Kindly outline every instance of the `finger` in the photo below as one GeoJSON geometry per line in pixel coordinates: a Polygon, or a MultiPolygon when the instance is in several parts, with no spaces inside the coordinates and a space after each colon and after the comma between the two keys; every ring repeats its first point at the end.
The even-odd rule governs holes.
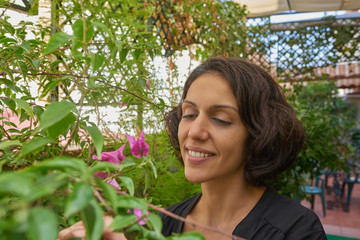
{"type": "Polygon", "coordinates": [[[104,228],[107,229],[108,229],[109,225],[112,223],[113,219],[112,217],[108,216],[104,216],[104,228]]]}
{"type": "Polygon", "coordinates": [[[58,239],[61,240],[66,240],[70,238],[80,238],[85,239],[86,233],[85,227],[83,223],[84,222],[77,222],[77,223],[73,225],[70,227],[66,228],[59,232],[58,239]]]}
{"type": "Polygon", "coordinates": [[[108,232],[104,232],[103,236],[104,238],[104,240],[127,240],[124,234],[122,233],[108,232]]]}
{"type": "Polygon", "coordinates": [[[113,218],[109,216],[104,216],[104,232],[103,234],[104,240],[127,240],[124,234],[122,233],[113,232],[113,228],[109,228],[109,226],[113,220],[113,218]]]}

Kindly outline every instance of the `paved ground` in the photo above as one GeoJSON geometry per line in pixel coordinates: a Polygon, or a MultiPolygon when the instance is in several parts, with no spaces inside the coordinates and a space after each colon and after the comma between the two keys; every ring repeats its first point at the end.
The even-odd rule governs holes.
{"type": "MultiPolygon", "coordinates": [[[[346,200],[346,196],[341,199],[341,198],[336,201],[339,204],[333,204],[332,209],[327,209],[332,206],[331,202],[335,203],[335,196],[334,192],[327,193],[325,196],[326,202],[326,217],[323,217],[322,207],[321,203],[320,196],[316,195],[315,200],[314,212],[318,215],[322,223],[327,234],[349,237],[356,238],[360,238],[360,184],[355,184],[352,193],[350,206],[348,212],[344,211],[342,204],[346,200]]],[[[310,203],[304,200],[300,203],[310,209],[310,203]]],[[[331,186],[332,182],[329,178],[329,186],[331,186]]]]}

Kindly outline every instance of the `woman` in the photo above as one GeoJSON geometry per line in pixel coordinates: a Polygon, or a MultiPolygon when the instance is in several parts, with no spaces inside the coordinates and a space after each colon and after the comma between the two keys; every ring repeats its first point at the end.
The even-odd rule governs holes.
{"type": "MultiPolygon", "coordinates": [[[[270,185],[278,175],[289,167],[298,155],[304,140],[304,132],[291,107],[286,101],[278,84],[262,68],[242,60],[230,58],[211,58],[200,65],[189,76],[185,84],[181,103],[166,116],[166,125],[171,142],[178,154],[180,160],[184,165],[186,178],[192,182],[201,184],[202,193],[168,208],[168,210],[185,218],[190,221],[195,222],[247,239],[327,239],[317,215],[310,210],[278,194],[270,185]]],[[[206,239],[230,239],[226,235],[198,228],[186,222],[185,223],[162,214],[164,236],[168,236],[174,233],[197,231],[202,233],[206,239]]]]}
{"type": "MultiPolygon", "coordinates": [[[[301,149],[304,139],[304,132],[291,107],[286,101],[280,88],[268,73],[258,66],[239,59],[225,58],[210,58],[193,71],[186,81],[181,104],[170,112],[166,119],[166,123],[172,145],[180,153],[179,158],[184,165],[186,178],[192,182],[201,184],[202,193],[169,208],[170,211],[188,219],[247,239],[327,239],[323,228],[316,214],[304,207],[280,195],[269,185],[275,178],[292,164],[301,149]]],[[[163,215],[163,234],[167,236],[173,233],[199,231],[208,239],[222,239],[223,235],[209,232],[163,215]]]]}

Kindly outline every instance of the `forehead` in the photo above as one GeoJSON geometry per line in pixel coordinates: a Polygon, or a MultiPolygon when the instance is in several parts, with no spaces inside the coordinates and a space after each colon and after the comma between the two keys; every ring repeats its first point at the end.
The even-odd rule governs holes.
{"type": "Polygon", "coordinates": [[[207,73],[202,75],[196,79],[194,81],[191,85],[184,100],[189,100],[195,102],[203,102],[215,104],[230,104],[235,107],[237,107],[237,101],[235,96],[228,82],[225,78],[218,74],[214,73],[207,73]]]}

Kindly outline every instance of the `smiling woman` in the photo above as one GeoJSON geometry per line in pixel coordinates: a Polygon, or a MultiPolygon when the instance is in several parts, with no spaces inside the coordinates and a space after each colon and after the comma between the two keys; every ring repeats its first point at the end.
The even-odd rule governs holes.
{"type": "MultiPolygon", "coordinates": [[[[277,193],[271,186],[276,177],[290,166],[300,152],[304,139],[304,131],[293,110],[286,101],[281,89],[268,73],[261,68],[242,60],[230,58],[211,58],[200,65],[189,76],[185,84],[181,103],[167,114],[166,123],[170,140],[185,168],[185,176],[189,181],[201,184],[202,193],[168,208],[168,210],[185,218],[190,221],[200,223],[233,235],[248,239],[326,239],[323,228],[317,216],[309,210],[277,193]]],[[[199,231],[208,239],[228,239],[224,235],[200,229],[167,216],[163,215],[163,234],[167,236],[177,233],[195,231],[199,231]]]]}
{"type": "MultiPolygon", "coordinates": [[[[277,193],[271,186],[276,176],[288,168],[298,155],[304,140],[304,131],[300,123],[296,118],[291,106],[287,103],[279,86],[262,68],[242,60],[230,58],[211,58],[200,65],[189,76],[185,84],[181,103],[168,113],[165,120],[170,140],[185,168],[185,176],[189,181],[201,184],[202,193],[169,207],[166,215],[161,215],[163,226],[162,232],[164,236],[170,236],[176,233],[199,232],[208,240],[234,239],[238,237],[255,240],[273,239],[275,240],[326,239],[323,227],[315,213],[277,193]],[[179,216],[186,220],[180,220],[179,216]],[[173,214],[178,215],[175,219],[173,214]]],[[[60,232],[59,239],[63,240],[72,237],[84,237],[84,227],[80,222],[71,227],[60,232]]],[[[106,227],[106,239],[124,239],[124,235],[118,236],[106,227]]],[[[105,226],[112,219],[105,218],[105,226]]]]}
{"type": "Polygon", "coordinates": [[[189,181],[197,183],[207,182],[217,178],[229,178],[234,177],[237,179],[243,175],[243,153],[248,134],[246,129],[240,118],[238,111],[238,105],[235,96],[224,78],[216,74],[209,73],[201,76],[192,84],[185,99],[182,104],[182,118],[179,124],[178,138],[180,143],[180,148],[185,167],[185,176],[189,181]]]}

